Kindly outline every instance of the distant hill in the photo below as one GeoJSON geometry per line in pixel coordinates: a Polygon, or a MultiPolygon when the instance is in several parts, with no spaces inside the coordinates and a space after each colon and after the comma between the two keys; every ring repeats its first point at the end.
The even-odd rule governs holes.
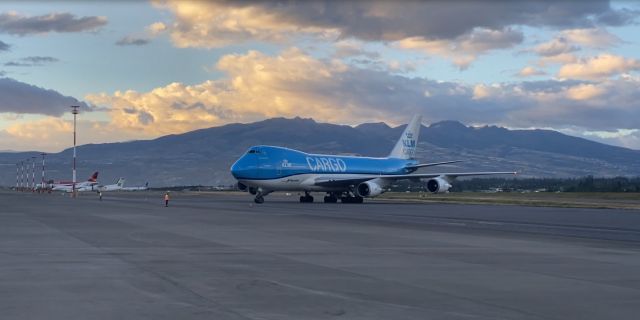
{"type": "MultiPolygon", "coordinates": [[[[175,135],[170,135],[151,140],[85,145],[78,147],[78,176],[83,180],[94,171],[100,171],[100,183],[110,183],[121,176],[127,179],[126,185],[141,185],[148,181],[151,186],[186,185],[200,184],[207,185],[231,184],[233,180],[228,170],[232,163],[250,146],[260,144],[278,145],[318,153],[353,154],[372,156],[386,156],[405,126],[391,128],[383,123],[366,123],[355,127],[315,122],[311,119],[293,118],[295,119],[275,118],[248,124],[232,124],[175,135]]],[[[462,159],[464,163],[428,169],[433,171],[502,170],[518,170],[523,176],[536,177],[546,176],[563,177],[591,175],[598,176],[640,176],[640,151],[607,145],[549,130],[510,130],[496,126],[470,127],[455,121],[443,121],[422,128],[418,153],[420,161],[429,162],[462,159]]],[[[0,152],[0,185],[15,186],[15,162],[31,156],[39,156],[39,152],[0,152]]],[[[72,148],[47,156],[47,178],[70,179],[72,148]]],[[[37,172],[36,181],[41,176],[37,172]]]]}

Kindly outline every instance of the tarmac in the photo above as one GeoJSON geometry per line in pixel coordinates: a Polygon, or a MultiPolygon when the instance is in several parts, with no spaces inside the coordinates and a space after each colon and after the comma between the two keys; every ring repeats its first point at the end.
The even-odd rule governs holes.
{"type": "Polygon", "coordinates": [[[551,208],[534,207],[406,203],[387,201],[367,201],[363,204],[297,203],[297,196],[269,195],[263,205],[255,205],[250,194],[195,194],[173,193],[169,208],[164,206],[161,192],[105,193],[101,202],[95,194],[82,194],[77,200],[58,194],[30,194],[2,191],[0,199],[0,319],[406,319],[637,319],[640,312],[640,211],[628,210],[551,208]]]}

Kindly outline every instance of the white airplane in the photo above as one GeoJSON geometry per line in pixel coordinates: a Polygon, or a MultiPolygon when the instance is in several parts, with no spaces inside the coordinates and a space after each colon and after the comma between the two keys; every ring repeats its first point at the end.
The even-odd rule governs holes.
{"type": "Polygon", "coordinates": [[[406,128],[388,157],[380,158],[313,154],[287,148],[272,146],[253,146],[231,166],[231,173],[238,182],[238,189],[248,191],[255,196],[255,203],[264,203],[264,196],[274,191],[301,191],[306,194],[300,197],[300,202],[314,202],[310,192],[325,192],[324,202],[334,203],[340,200],[344,203],[362,203],[364,197],[375,197],[386,191],[391,184],[398,180],[427,180],[427,189],[434,193],[448,192],[453,181],[458,177],[489,175],[516,174],[513,172],[473,172],[431,173],[413,173],[420,168],[440,165],[459,161],[452,161],[433,163],[420,163],[414,158],[421,126],[421,116],[415,116],[406,128]]]}
{"type": "Polygon", "coordinates": [[[137,187],[124,187],[120,190],[125,191],[141,191],[148,190],[148,183],[149,182],[145,183],[145,186],[137,187]]]}
{"type": "Polygon", "coordinates": [[[125,179],[121,177],[115,184],[100,186],[96,187],[97,191],[105,192],[110,191],[115,191],[122,190],[124,186],[125,179]]]}
{"type": "MultiPolygon", "coordinates": [[[[95,186],[98,184],[97,180],[99,172],[94,172],[90,178],[86,181],[82,182],[76,182],[75,187],[77,191],[93,191],[95,186]]],[[[51,184],[51,190],[55,191],[73,192],[73,182],[65,181],[60,182],[51,184]]]]}

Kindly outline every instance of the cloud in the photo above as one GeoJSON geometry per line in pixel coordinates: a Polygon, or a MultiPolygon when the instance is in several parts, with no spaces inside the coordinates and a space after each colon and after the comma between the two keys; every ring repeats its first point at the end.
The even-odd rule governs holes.
{"type": "Polygon", "coordinates": [[[119,46],[132,46],[130,45],[139,46],[145,45],[151,42],[149,39],[133,37],[131,36],[125,36],[116,42],[115,44],[119,46]]]}
{"type": "Polygon", "coordinates": [[[9,51],[10,49],[10,45],[1,41],[0,42],[0,52],[5,51],[9,51]]]}
{"type": "Polygon", "coordinates": [[[520,70],[516,75],[517,76],[522,77],[526,77],[537,76],[546,75],[547,73],[543,71],[530,66],[527,66],[520,70]]]}
{"type": "Polygon", "coordinates": [[[547,57],[556,56],[580,50],[580,47],[571,44],[565,37],[559,37],[538,45],[532,51],[541,56],[547,57]]]}
{"type": "Polygon", "coordinates": [[[70,13],[54,13],[38,16],[28,16],[13,12],[9,12],[0,14],[0,32],[15,35],[24,36],[34,34],[42,34],[52,32],[72,32],[93,31],[107,24],[106,17],[97,16],[77,17],[70,13]]]}
{"type": "Polygon", "coordinates": [[[380,54],[377,52],[365,50],[362,43],[354,41],[340,41],[335,44],[335,50],[334,57],[342,59],[344,58],[359,57],[359,56],[364,57],[375,60],[380,58],[380,54]]]}
{"type": "Polygon", "coordinates": [[[563,65],[558,72],[557,76],[560,78],[585,79],[599,79],[609,77],[613,75],[630,72],[636,70],[640,70],[640,61],[635,59],[618,56],[610,54],[602,54],[598,56],[582,59],[574,63],[563,65]]]}
{"type": "Polygon", "coordinates": [[[92,103],[110,108],[111,125],[136,137],[176,133],[235,122],[248,122],[279,116],[291,117],[312,115],[316,120],[350,124],[363,121],[383,121],[403,124],[408,114],[423,113],[427,122],[454,119],[468,123],[497,124],[513,127],[561,127],[576,126],[593,130],[611,130],[639,128],[640,110],[636,107],[640,96],[640,80],[630,77],[615,79],[602,79],[598,82],[573,80],[559,81],[550,80],[515,83],[471,84],[431,80],[417,77],[407,77],[384,70],[363,69],[334,60],[318,59],[296,48],[290,48],[273,57],[257,51],[223,56],[216,65],[217,69],[226,75],[223,79],[192,85],[174,83],[145,92],[122,91],[89,95],[85,98],[92,103]]]}
{"type": "Polygon", "coordinates": [[[150,25],[146,28],[152,35],[156,35],[161,33],[167,30],[168,28],[166,24],[162,22],[156,22],[150,25]]]}
{"type": "Polygon", "coordinates": [[[18,61],[11,61],[4,64],[6,66],[21,67],[40,66],[60,61],[57,58],[45,56],[31,56],[23,58],[18,61]]]}
{"type": "MultiPolygon", "coordinates": [[[[57,152],[61,150],[72,146],[73,120],[68,120],[56,117],[47,116],[35,120],[27,121],[16,121],[11,124],[5,129],[0,129],[0,137],[3,149],[18,150],[38,150],[48,152],[57,152]]],[[[98,141],[103,142],[109,142],[126,141],[131,139],[128,132],[124,132],[113,127],[106,121],[95,121],[84,119],[82,113],[78,116],[77,125],[78,134],[76,142],[80,145],[98,141]]]]}
{"type": "Polygon", "coordinates": [[[524,41],[522,32],[510,29],[500,30],[476,29],[469,33],[460,36],[452,40],[429,40],[422,37],[418,37],[406,38],[396,42],[395,46],[405,49],[411,49],[423,52],[427,54],[434,54],[450,60],[461,69],[466,69],[478,56],[491,50],[509,48],[524,41]]]}
{"type": "Polygon", "coordinates": [[[564,30],[560,32],[552,39],[546,42],[542,43],[531,49],[525,50],[537,54],[539,57],[537,64],[542,67],[548,64],[563,64],[578,63],[578,58],[574,53],[583,49],[581,47],[586,47],[599,49],[606,48],[619,44],[623,41],[616,36],[610,33],[605,28],[589,28],[587,29],[574,29],[564,30]]]}
{"type": "Polygon", "coordinates": [[[575,86],[569,87],[566,92],[568,98],[575,100],[587,100],[595,98],[605,93],[606,89],[600,86],[592,84],[580,84],[575,86]]]}
{"type": "Polygon", "coordinates": [[[561,39],[566,39],[566,41],[577,44],[595,48],[604,48],[612,46],[622,42],[620,38],[602,28],[590,28],[586,29],[575,29],[565,30],[561,32],[561,39]]]}
{"type": "Polygon", "coordinates": [[[59,116],[69,111],[69,106],[74,105],[79,105],[89,111],[89,107],[84,103],[72,97],[63,95],[53,90],[49,90],[21,82],[8,78],[0,78],[0,113],[7,112],[22,114],[37,114],[59,116]]]}
{"type": "Polygon", "coordinates": [[[465,2],[462,6],[458,1],[404,2],[400,5],[394,2],[376,1],[335,2],[307,1],[274,2],[254,1],[230,2],[189,1],[157,1],[155,6],[173,13],[174,21],[169,23],[162,22],[155,24],[154,30],[167,31],[176,46],[213,48],[253,40],[282,42],[290,38],[292,34],[304,33],[313,36],[343,39],[352,38],[368,41],[398,41],[408,38],[422,38],[426,40],[453,40],[479,29],[498,31],[517,26],[549,27],[561,29],[572,28],[589,28],[602,25],[623,25],[633,23],[638,15],[636,11],[624,9],[613,9],[607,0],[582,1],[578,4],[574,1],[551,1],[517,2],[489,1],[465,2]]]}

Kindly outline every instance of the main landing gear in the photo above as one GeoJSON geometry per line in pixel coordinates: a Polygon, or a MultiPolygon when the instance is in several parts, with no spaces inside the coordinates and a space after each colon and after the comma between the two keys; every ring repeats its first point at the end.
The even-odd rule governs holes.
{"type": "Polygon", "coordinates": [[[313,196],[312,196],[307,192],[306,191],[304,196],[300,196],[300,202],[303,203],[312,203],[314,200],[313,196]]]}
{"type": "Polygon", "coordinates": [[[352,195],[351,193],[342,193],[330,192],[332,193],[327,193],[327,194],[324,198],[324,203],[337,203],[339,199],[342,203],[363,203],[363,197],[362,197],[356,195],[352,195]]]}
{"type": "Polygon", "coordinates": [[[346,194],[348,195],[341,197],[341,202],[344,203],[363,203],[363,197],[357,196],[351,196],[350,194],[346,194]]]}
{"type": "Polygon", "coordinates": [[[327,194],[324,198],[324,203],[337,203],[339,194],[335,193],[331,192],[333,193],[327,193],[327,194]]]}

